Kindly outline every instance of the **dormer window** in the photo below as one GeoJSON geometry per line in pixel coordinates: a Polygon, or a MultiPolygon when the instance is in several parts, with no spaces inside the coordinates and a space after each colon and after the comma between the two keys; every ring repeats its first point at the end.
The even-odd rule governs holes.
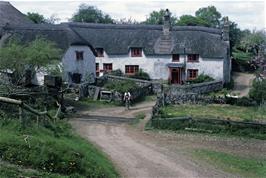
{"type": "Polygon", "coordinates": [[[189,54],[188,57],[188,62],[199,62],[199,55],[197,54],[189,54]]]}
{"type": "Polygon", "coordinates": [[[83,55],[84,52],[82,51],[76,51],[76,60],[83,60],[84,56],[83,55]]]}
{"type": "Polygon", "coordinates": [[[131,48],[131,57],[142,57],[142,48],[131,48]]]}
{"type": "Polygon", "coordinates": [[[179,58],[180,57],[179,54],[172,54],[172,62],[179,62],[180,61],[179,58]]]}
{"type": "Polygon", "coordinates": [[[104,57],[104,49],[102,48],[96,48],[97,56],[98,57],[104,57]]]}

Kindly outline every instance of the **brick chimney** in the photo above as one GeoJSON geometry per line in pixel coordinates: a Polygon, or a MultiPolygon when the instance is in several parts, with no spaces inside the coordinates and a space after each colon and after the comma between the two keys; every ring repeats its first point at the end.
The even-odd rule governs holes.
{"type": "Polygon", "coordinates": [[[169,35],[171,27],[170,17],[170,13],[168,9],[167,8],[164,16],[164,18],[163,31],[164,35],[169,35]]]}
{"type": "Polygon", "coordinates": [[[224,21],[222,31],[222,39],[225,41],[229,41],[229,29],[230,23],[228,17],[224,17],[223,20],[224,21]]]}

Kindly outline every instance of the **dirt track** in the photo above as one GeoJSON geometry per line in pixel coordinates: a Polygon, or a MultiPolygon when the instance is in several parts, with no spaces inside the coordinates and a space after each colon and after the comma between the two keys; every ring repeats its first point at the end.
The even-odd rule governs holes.
{"type": "Polygon", "coordinates": [[[256,156],[262,156],[266,148],[265,142],[256,142],[254,145],[253,140],[248,141],[236,139],[223,139],[214,137],[210,137],[202,135],[162,133],[147,131],[142,130],[142,123],[137,126],[133,126],[129,124],[136,113],[140,112],[144,112],[148,115],[151,111],[151,106],[155,103],[149,102],[143,103],[127,111],[122,107],[99,109],[92,111],[87,111],[81,112],[77,118],[71,120],[71,123],[80,135],[98,145],[111,159],[117,167],[123,177],[198,177],[236,177],[208,165],[202,164],[192,159],[189,153],[192,149],[196,149],[209,148],[226,152],[230,152],[236,154],[244,154],[256,156]]]}
{"type": "Polygon", "coordinates": [[[238,72],[234,72],[233,75],[234,84],[234,88],[232,92],[233,93],[234,93],[241,97],[246,96],[248,96],[249,91],[252,85],[252,81],[255,79],[255,75],[254,74],[250,74],[238,72]]]}

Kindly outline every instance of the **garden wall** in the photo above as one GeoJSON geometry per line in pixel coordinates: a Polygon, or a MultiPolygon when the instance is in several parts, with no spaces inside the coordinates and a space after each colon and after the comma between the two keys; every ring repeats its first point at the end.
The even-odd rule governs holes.
{"type": "MultiPolygon", "coordinates": [[[[99,90],[99,94],[102,92],[100,91],[108,91],[107,89],[99,87],[92,85],[87,84],[89,83],[79,84],[79,98],[83,98],[87,97],[90,98],[94,98],[98,87],[99,90]]],[[[146,84],[148,85],[142,85],[135,89],[136,90],[131,91],[132,98],[131,98],[133,102],[137,101],[139,99],[152,93],[152,88],[151,84],[146,84]]],[[[123,103],[123,98],[124,94],[116,91],[110,91],[111,93],[110,98],[107,99],[110,100],[119,102],[123,103]]],[[[97,96],[99,97],[101,95],[97,96]]]]}
{"type": "Polygon", "coordinates": [[[201,94],[208,93],[221,90],[223,87],[223,82],[221,81],[210,81],[212,82],[207,82],[195,84],[183,85],[172,85],[164,87],[164,91],[167,92],[168,95],[175,95],[181,93],[187,92],[188,93],[192,93],[201,94]]]}
{"type": "Polygon", "coordinates": [[[152,92],[155,93],[160,93],[162,90],[162,85],[158,82],[151,81],[145,80],[136,79],[132,78],[119,76],[109,75],[104,75],[104,76],[97,78],[97,80],[96,84],[99,86],[103,86],[105,82],[110,81],[122,81],[127,80],[135,82],[138,86],[142,87],[147,86],[152,86],[152,92]]]}

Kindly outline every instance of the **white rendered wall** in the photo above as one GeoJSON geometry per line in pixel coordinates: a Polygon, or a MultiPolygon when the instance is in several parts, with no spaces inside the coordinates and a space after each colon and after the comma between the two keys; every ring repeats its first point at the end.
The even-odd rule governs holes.
{"type": "Polygon", "coordinates": [[[82,75],[82,79],[80,80],[84,81],[84,78],[89,75],[93,75],[95,79],[95,57],[93,53],[89,47],[87,46],[71,46],[66,52],[62,60],[64,74],[63,75],[63,80],[70,82],[72,81],[68,78],[68,72],[74,73],[78,73],[82,75]],[[77,60],[76,57],[76,51],[83,51],[83,60],[77,60]]]}
{"type": "MultiPolygon", "coordinates": [[[[113,70],[119,69],[125,73],[125,65],[139,65],[139,68],[143,69],[143,71],[148,73],[152,79],[157,79],[168,80],[169,76],[169,69],[167,64],[172,63],[177,63],[184,64],[184,61],[187,60],[187,55],[180,55],[179,62],[172,62],[172,55],[145,56],[144,52],[141,57],[131,57],[131,54],[125,55],[109,55],[104,52],[104,57],[96,57],[96,63],[99,63],[99,69],[102,70],[103,68],[103,63],[112,63],[113,67],[113,70]]],[[[185,72],[188,69],[198,69],[200,75],[203,73],[212,77],[217,80],[223,80],[223,59],[203,59],[200,57],[198,62],[190,63],[192,62],[186,62],[186,67],[185,72]]]]}

